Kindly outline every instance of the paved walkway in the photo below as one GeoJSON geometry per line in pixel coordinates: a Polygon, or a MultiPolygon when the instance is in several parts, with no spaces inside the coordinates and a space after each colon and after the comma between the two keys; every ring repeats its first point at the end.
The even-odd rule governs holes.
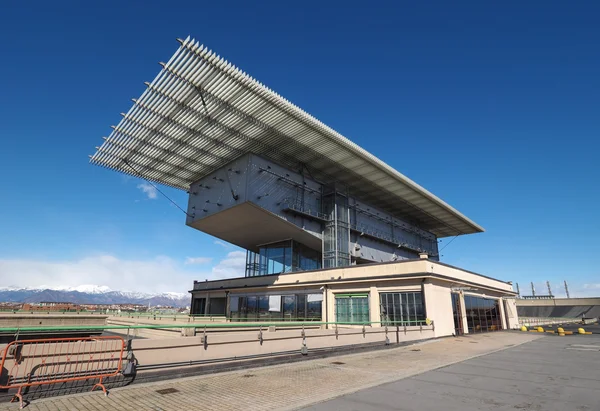
{"type": "Polygon", "coordinates": [[[588,336],[550,336],[517,347],[476,358],[394,382],[361,391],[309,407],[305,411],[329,411],[334,410],[355,411],[396,410],[433,410],[442,409],[446,411],[525,410],[562,411],[571,410],[600,411],[600,335],[588,336]]]}
{"type": "MultiPolygon", "coordinates": [[[[457,338],[451,338],[381,351],[333,357],[282,365],[153,383],[142,384],[113,389],[108,398],[97,392],[35,400],[26,408],[32,411],[94,410],[118,409],[123,410],[153,410],[157,411],[201,409],[206,410],[273,410],[296,409],[354,392],[398,380],[455,363],[541,338],[541,334],[531,333],[500,332],[457,338]],[[158,391],[173,388],[176,392],[162,394],[158,391]]],[[[0,404],[0,411],[17,410],[18,404],[0,404]]]]}

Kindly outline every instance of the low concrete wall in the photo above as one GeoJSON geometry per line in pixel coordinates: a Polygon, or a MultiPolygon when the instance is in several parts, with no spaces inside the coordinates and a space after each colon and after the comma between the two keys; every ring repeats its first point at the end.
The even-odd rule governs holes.
{"type": "Polygon", "coordinates": [[[16,314],[0,314],[0,328],[35,327],[60,326],[70,327],[71,326],[102,326],[106,324],[107,316],[103,315],[69,314],[41,314],[37,313],[27,314],[18,313],[16,314]]]}
{"type": "MultiPolygon", "coordinates": [[[[303,343],[302,330],[285,330],[269,331],[265,329],[262,333],[262,344],[259,331],[249,331],[206,335],[206,345],[204,341],[204,335],[177,339],[161,340],[133,340],[131,346],[140,366],[149,366],[163,364],[224,359],[232,359],[258,355],[273,354],[291,351],[300,352],[303,343]]],[[[386,344],[386,333],[385,328],[364,328],[358,328],[339,328],[336,335],[335,329],[313,329],[305,330],[306,344],[308,350],[363,344],[376,343],[386,344]]],[[[429,326],[419,327],[388,327],[387,336],[391,344],[432,338],[436,336],[433,327],[429,326]]]]}
{"type": "Polygon", "coordinates": [[[600,305],[579,305],[575,306],[557,305],[552,305],[534,306],[530,305],[526,306],[517,305],[517,309],[519,317],[542,317],[549,318],[547,317],[562,318],[589,318],[600,317],[600,305]]]}
{"type": "MultiPolygon", "coordinates": [[[[191,336],[186,338],[166,339],[132,339],[130,346],[143,373],[145,368],[150,372],[154,369],[165,367],[183,367],[207,361],[213,362],[238,360],[242,361],[253,356],[283,354],[292,352],[300,353],[305,342],[309,354],[313,350],[371,344],[386,345],[386,336],[392,344],[435,338],[436,334],[433,326],[421,327],[389,327],[387,333],[385,327],[370,328],[366,327],[327,329],[289,329],[272,331],[262,330],[262,341],[260,331],[241,331],[191,336]]],[[[77,342],[36,344],[28,346],[19,352],[21,359],[19,365],[15,364],[15,352],[10,352],[5,345],[0,345],[0,351],[6,358],[2,375],[9,373],[16,377],[23,377],[30,373],[43,373],[47,371],[44,367],[45,362],[61,365],[66,368],[71,363],[83,364],[92,375],[94,367],[106,367],[105,361],[100,358],[114,358],[111,353],[117,354],[121,343],[116,344],[113,336],[112,342],[108,351],[108,342],[92,340],[88,343],[94,349],[84,348],[77,342]],[[94,353],[94,360],[89,354],[94,353]]],[[[123,352],[123,367],[125,367],[127,351],[123,352]]],[[[113,359],[110,368],[117,367],[113,359]]],[[[58,375],[53,375],[51,379],[57,379],[58,375]]],[[[57,372],[61,373],[60,366],[57,372]]]]}
{"type": "Polygon", "coordinates": [[[554,325],[565,324],[569,323],[580,322],[580,319],[570,318],[554,318],[532,317],[531,318],[525,317],[519,317],[519,326],[533,326],[554,325]]]}
{"type": "Polygon", "coordinates": [[[596,305],[600,306],[600,298],[551,298],[549,299],[517,299],[517,304],[519,307],[528,306],[592,306],[596,305]]]}

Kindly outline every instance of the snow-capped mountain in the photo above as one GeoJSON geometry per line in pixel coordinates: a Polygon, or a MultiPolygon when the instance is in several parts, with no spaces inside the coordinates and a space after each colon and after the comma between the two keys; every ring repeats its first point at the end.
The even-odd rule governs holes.
{"type": "Polygon", "coordinates": [[[52,301],[59,302],[69,302],[81,304],[110,304],[127,303],[158,305],[167,306],[184,307],[190,305],[190,297],[188,293],[167,292],[159,293],[145,293],[130,291],[115,291],[106,286],[90,285],[82,285],[74,287],[69,287],[55,286],[51,287],[45,286],[41,286],[37,288],[25,287],[0,287],[0,302],[15,302],[19,303],[32,302],[52,301]]]}

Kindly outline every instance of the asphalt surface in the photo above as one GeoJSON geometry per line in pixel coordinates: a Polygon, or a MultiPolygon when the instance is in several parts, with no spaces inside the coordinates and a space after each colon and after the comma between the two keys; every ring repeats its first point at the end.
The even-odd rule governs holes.
{"type": "MultiPolygon", "coordinates": [[[[305,410],[318,411],[342,410],[346,411],[395,410],[442,410],[446,411],[513,410],[557,411],[582,410],[600,411],[600,334],[561,336],[548,333],[545,337],[528,343],[383,385],[360,391],[305,408],[305,410]]],[[[575,331],[580,327],[599,334],[600,326],[583,326],[577,324],[564,327],[575,331]]]]}

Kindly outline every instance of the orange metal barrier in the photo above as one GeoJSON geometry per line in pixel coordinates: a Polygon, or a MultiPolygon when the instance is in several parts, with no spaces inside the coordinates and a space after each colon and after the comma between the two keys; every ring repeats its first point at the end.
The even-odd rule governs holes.
{"type": "Polygon", "coordinates": [[[100,379],[91,389],[101,388],[106,395],[109,395],[103,383],[104,378],[115,376],[121,371],[123,352],[126,344],[122,337],[114,336],[98,337],[60,338],[20,340],[9,343],[2,354],[0,370],[5,368],[8,372],[6,381],[0,381],[0,389],[19,389],[11,403],[18,398],[20,403],[20,408],[23,408],[23,388],[27,387],[94,379],[100,379]]]}

